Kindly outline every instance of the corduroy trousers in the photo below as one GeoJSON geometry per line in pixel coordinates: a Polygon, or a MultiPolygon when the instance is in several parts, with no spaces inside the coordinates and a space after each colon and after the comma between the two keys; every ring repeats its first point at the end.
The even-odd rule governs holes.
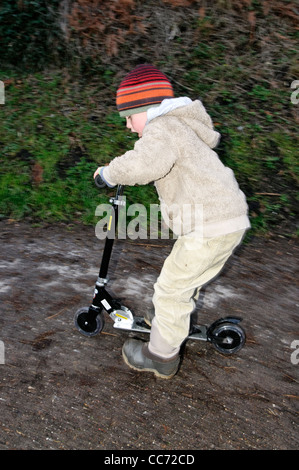
{"type": "Polygon", "coordinates": [[[170,254],[165,260],[160,274],[154,286],[153,302],[155,310],[155,315],[152,325],[149,346],[150,351],[160,357],[167,358],[175,356],[179,351],[181,345],[188,335],[190,326],[190,316],[194,310],[200,289],[212,280],[218,275],[236,247],[241,243],[245,231],[236,232],[213,238],[198,238],[188,235],[179,237],[176,241],[170,254]]]}

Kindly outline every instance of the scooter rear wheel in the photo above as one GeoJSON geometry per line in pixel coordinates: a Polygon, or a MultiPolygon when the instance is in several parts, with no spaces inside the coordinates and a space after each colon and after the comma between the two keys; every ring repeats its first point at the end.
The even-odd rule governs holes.
{"type": "Polygon", "coordinates": [[[235,353],[241,349],[245,343],[246,339],[244,330],[238,325],[230,322],[224,322],[217,325],[210,333],[209,338],[212,343],[217,350],[222,353],[227,354],[231,354],[235,353]]]}
{"type": "Polygon", "coordinates": [[[96,335],[103,329],[104,323],[104,318],[101,313],[94,310],[89,307],[83,307],[78,310],[75,315],[74,320],[75,325],[79,332],[86,336],[90,337],[96,335]]]}

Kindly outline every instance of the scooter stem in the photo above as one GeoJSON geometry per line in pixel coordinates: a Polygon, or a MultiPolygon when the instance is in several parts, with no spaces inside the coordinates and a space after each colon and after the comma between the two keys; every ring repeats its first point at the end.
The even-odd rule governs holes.
{"type": "Polygon", "coordinates": [[[107,275],[111,256],[113,246],[115,238],[117,225],[118,223],[119,207],[120,199],[123,193],[124,189],[124,185],[118,185],[115,197],[110,199],[110,201],[112,204],[112,208],[110,218],[108,224],[107,233],[106,237],[105,242],[101,265],[99,273],[99,280],[104,281],[107,279],[107,275]]]}

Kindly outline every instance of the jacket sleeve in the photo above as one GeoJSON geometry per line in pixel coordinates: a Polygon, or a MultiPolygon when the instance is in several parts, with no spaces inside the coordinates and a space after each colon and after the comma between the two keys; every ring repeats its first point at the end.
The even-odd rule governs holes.
{"type": "Polygon", "coordinates": [[[176,151],[175,146],[171,143],[170,134],[157,122],[152,122],[146,126],[143,132],[143,136],[135,144],[134,149],[127,152],[121,156],[114,158],[107,167],[104,168],[104,178],[115,184],[132,185],[138,184],[143,185],[159,179],[165,176],[170,171],[176,160],[176,151]]]}

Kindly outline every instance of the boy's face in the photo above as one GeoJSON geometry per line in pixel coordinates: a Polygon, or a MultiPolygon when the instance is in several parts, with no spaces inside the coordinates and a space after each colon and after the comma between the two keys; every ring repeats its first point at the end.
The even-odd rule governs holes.
{"type": "Polygon", "coordinates": [[[142,135],[147,119],[147,112],[145,111],[140,113],[131,115],[126,117],[126,124],[127,128],[131,130],[131,132],[136,132],[140,138],[142,135]]]}

